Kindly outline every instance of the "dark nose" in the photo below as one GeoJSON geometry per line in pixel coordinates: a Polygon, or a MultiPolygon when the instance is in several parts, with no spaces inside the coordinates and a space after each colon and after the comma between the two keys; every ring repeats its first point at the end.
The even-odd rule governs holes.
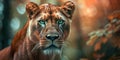
{"type": "Polygon", "coordinates": [[[46,37],[48,40],[55,40],[59,38],[59,35],[57,34],[52,34],[54,33],[50,34],[47,34],[46,37]]]}

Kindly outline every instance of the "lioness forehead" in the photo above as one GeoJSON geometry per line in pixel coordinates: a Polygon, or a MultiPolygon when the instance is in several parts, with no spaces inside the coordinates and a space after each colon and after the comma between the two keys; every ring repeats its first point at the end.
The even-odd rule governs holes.
{"type": "Polygon", "coordinates": [[[43,19],[46,20],[51,18],[52,19],[61,19],[65,20],[66,19],[64,15],[65,14],[62,14],[61,10],[60,12],[60,8],[61,7],[50,4],[43,4],[39,6],[40,10],[40,12],[39,19],[43,19]]]}
{"type": "Polygon", "coordinates": [[[57,6],[50,4],[43,4],[39,6],[40,10],[43,12],[48,13],[57,12],[58,10],[58,6],[57,6]]]}

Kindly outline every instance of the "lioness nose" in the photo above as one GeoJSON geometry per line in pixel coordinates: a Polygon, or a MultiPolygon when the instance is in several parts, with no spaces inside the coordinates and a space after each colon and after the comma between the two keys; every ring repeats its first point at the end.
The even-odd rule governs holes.
{"type": "Polygon", "coordinates": [[[47,34],[46,37],[48,40],[55,40],[59,38],[59,35],[57,34],[47,34]]]}

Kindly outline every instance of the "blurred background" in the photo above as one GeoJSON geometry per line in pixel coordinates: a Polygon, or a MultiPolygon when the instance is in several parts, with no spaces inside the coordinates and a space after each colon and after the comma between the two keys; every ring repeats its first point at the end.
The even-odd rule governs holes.
{"type": "MultiPolygon", "coordinates": [[[[85,43],[88,39],[88,33],[92,32],[92,31],[100,29],[104,27],[106,23],[108,23],[107,19],[107,15],[113,12],[114,11],[119,11],[120,9],[120,0],[70,0],[73,1],[76,5],[76,7],[75,12],[73,16],[71,27],[71,33],[68,39],[71,42],[70,47],[72,47],[71,50],[71,52],[75,53],[73,55],[77,53],[79,58],[80,56],[80,54],[78,54],[83,52],[80,52],[83,47],[85,43]]],[[[62,4],[66,1],[68,0],[0,0],[0,50],[10,45],[11,41],[16,33],[18,31],[22,28],[27,20],[26,12],[25,8],[25,4],[31,1],[36,3],[39,4],[45,3],[49,3],[57,5],[61,5],[62,4]]]]}

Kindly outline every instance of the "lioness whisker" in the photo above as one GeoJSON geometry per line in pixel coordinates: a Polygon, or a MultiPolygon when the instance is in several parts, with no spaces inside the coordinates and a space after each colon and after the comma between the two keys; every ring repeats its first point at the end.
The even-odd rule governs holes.
{"type": "Polygon", "coordinates": [[[33,47],[34,48],[30,51],[33,52],[40,47],[39,43],[38,43],[33,47]]]}

